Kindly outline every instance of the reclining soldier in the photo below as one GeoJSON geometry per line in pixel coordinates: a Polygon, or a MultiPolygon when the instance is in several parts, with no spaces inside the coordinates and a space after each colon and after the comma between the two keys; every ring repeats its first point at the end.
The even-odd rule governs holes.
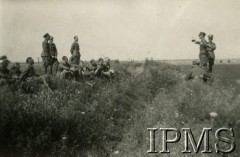
{"type": "Polygon", "coordinates": [[[203,67],[200,66],[200,62],[199,61],[195,61],[195,60],[191,63],[193,64],[191,69],[190,70],[187,74],[185,78],[186,81],[191,80],[203,80],[205,82],[212,82],[213,80],[211,76],[207,73],[207,69],[203,67]]]}

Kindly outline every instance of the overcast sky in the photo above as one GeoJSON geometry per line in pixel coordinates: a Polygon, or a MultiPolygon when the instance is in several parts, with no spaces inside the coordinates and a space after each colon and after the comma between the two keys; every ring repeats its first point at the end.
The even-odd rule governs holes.
{"type": "Polygon", "coordinates": [[[198,38],[198,33],[201,31],[214,35],[214,40],[217,46],[216,55],[217,59],[224,58],[240,58],[240,0],[90,0],[86,1],[80,0],[73,1],[49,0],[36,1],[24,0],[19,1],[15,0],[0,0],[0,54],[6,54],[11,61],[23,61],[26,57],[31,56],[35,59],[40,56],[42,49],[41,45],[43,40],[43,35],[47,32],[54,37],[54,41],[59,51],[59,59],[64,55],[70,56],[70,47],[73,40],[73,36],[77,35],[79,38],[80,47],[83,60],[107,56],[113,59],[127,60],[131,59],[140,60],[150,57],[157,59],[193,59],[198,57],[199,47],[191,42],[192,37],[198,38]]]}

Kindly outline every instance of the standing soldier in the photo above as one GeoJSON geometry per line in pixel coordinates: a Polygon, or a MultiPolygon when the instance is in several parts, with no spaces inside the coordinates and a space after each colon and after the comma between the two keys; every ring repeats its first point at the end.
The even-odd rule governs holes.
{"type": "Polygon", "coordinates": [[[50,47],[48,41],[50,37],[51,36],[47,33],[42,37],[44,37],[44,41],[42,42],[42,46],[43,50],[41,55],[43,63],[44,69],[44,73],[46,74],[48,73],[53,74],[51,73],[52,65],[52,58],[50,52],[50,47]],[[48,72],[49,71],[51,72],[48,72]]]}
{"type": "Polygon", "coordinates": [[[196,43],[194,44],[199,44],[200,46],[200,51],[199,55],[200,63],[200,67],[202,67],[206,68],[207,66],[208,61],[207,48],[207,41],[205,39],[205,35],[207,35],[203,32],[200,32],[199,35],[199,37],[201,41],[197,41],[193,39],[192,42],[196,43]]]}
{"type": "Polygon", "coordinates": [[[50,53],[52,57],[52,64],[51,68],[52,66],[51,71],[52,74],[52,68],[54,68],[54,73],[57,73],[58,69],[58,67],[59,63],[57,57],[58,53],[55,43],[53,43],[53,37],[51,36],[49,40],[50,52],[50,53]]]}
{"type": "Polygon", "coordinates": [[[80,52],[80,47],[78,42],[78,38],[76,35],[74,38],[74,42],[71,47],[70,51],[72,56],[70,59],[70,63],[73,64],[79,64],[80,60],[80,55],[81,57],[80,52]]]}
{"type": "Polygon", "coordinates": [[[214,64],[215,58],[214,50],[216,50],[216,46],[214,42],[212,42],[213,38],[213,35],[208,35],[208,44],[207,42],[208,45],[207,50],[209,58],[208,61],[209,59],[209,72],[212,73],[212,68],[214,64]]]}

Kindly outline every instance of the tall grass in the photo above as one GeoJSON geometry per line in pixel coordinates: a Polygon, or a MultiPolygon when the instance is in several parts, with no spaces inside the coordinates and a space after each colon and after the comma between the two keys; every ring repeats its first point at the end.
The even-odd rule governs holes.
{"type": "Polygon", "coordinates": [[[1,104],[0,135],[0,156],[82,156],[88,154],[95,156],[111,156],[116,150],[120,151],[120,156],[133,156],[137,154],[141,156],[145,156],[147,151],[148,137],[147,127],[159,126],[176,126],[181,127],[186,125],[193,126],[199,122],[202,126],[211,125],[209,114],[212,111],[218,112],[219,117],[214,123],[214,127],[226,125],[231,121],[235,121],[239,117],[235,102],[230,103],[235,91],[231,88],[227,88],[223,86],[217,80],[211,87],[198,82],[183,82],[181,78],[182,76],[178,67],[170,65],[146,61],[144,65],[126,64],[117,64],[113,66],[117,73],[117,78],[112,82],[100,79],[95,80],[97,85],[93,88],[83,82],[75,84],[68,81],[59,80],[53,77],[55,90],[52,94],[43,87],[39,87],[39,91],[32,95],[23,94],[18,92],[13,94],[10,89],[0,89],[1,95],[0,100],[1,104]],[[234,114],[230,118],[229,113],[234,114]]]}

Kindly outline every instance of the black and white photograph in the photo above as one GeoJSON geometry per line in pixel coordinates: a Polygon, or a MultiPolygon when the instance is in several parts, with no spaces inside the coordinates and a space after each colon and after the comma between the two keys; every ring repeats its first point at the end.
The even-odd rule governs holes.
{"type": "Polygon", "coordinates": [[[240,0],[37,0],[0,0],[0,157],[196,157],[240,157],[240,0]]]}

